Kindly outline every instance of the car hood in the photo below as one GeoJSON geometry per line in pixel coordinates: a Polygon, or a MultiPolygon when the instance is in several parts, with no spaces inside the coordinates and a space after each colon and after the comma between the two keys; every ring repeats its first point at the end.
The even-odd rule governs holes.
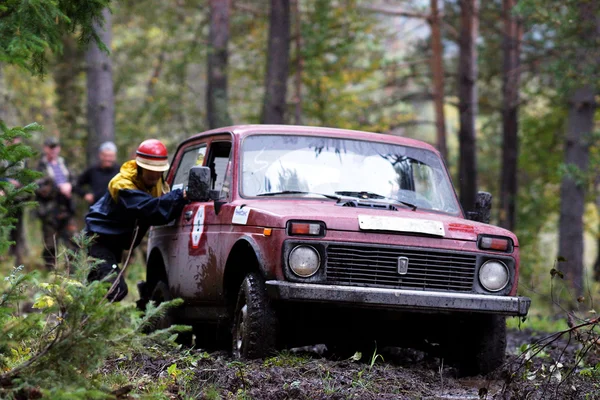
{"type": "Polygon", "coordinates": [[[327,230],[331,230],[355,232],[364,231],[365,225],[361,225],[360,221],[369,221],[368,231],[389,231],[384,225],[390,226],[397,222],[410,229],[397,233],[410,234],[413,226],[418,228],[412,233],[419,234],[430,234],[425,232],[417,232],[421,226],[427,225],[439,227],[443,225],[443,233],[435,233],[431,235],[450,239],[476,241],[479,234],[485,234],[510,237],[513,241],[514,245],[518,246],[517,238],[511,231],[495,226],[477,222],[458,217],[418,209],[413,211],[409,208],[398,207],[397,211],[357,207],[344,207],[331,200],[267,199],[241,201],[230,204],[249,211],[246,225],[280,228],[285,228],[288,220],[298,220],[321,221],[325,223],[327,230]]]}

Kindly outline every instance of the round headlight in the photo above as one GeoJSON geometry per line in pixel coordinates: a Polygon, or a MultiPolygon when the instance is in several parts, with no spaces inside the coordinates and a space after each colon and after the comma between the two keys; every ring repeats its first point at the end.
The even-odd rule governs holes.
{"type": "Polygon", "coordinates": [[[294,248],[290,253],[288,259],[288,263],[292,271],[297,275],[305,278],[314,275],[320,267],[320,256],[317,250],[313,246],[299,245],[294,248]]]}
{"type": "Polygon", "coordinates": [[[507,266],[503,262],[496,260],[489,260],[482,265],[479,271],[479,280],[482,286],[486,289],[493,292],[499,291],[505,288],[509,281],[509,272],[507,266]]]}

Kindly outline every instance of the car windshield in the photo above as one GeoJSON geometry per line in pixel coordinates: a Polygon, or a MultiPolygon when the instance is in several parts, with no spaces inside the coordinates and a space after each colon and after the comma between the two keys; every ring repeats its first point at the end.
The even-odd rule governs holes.
{"type": "Polygon", "coordinates": [[[437,154],[428,150],[386,143],[325,137],[280,135],[254,135],[246,137],[242,145],[241,192],[244,197],[277,195],[300,196],[340,195],[410,203],[420,209],[427,209],[456,215],[460,211],[455,195],[444,166],[437,154]]]}

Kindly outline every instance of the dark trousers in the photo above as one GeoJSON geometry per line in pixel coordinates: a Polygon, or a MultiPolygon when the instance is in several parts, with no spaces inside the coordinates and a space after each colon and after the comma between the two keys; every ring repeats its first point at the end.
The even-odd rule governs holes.
{"type": "MultiPolygon", "coordinates": [[[[88,282],[101,280],[107,277],[106,281],[111,283],[111,286],[115,281],[120,271],[118,264],[120,263],[123,252],[122,242],[107,235],[100,235],[95,238],[89,249],[89,255],[102,261],[92,268],[88,276],[88,282]]],[[[128,287],[122,274],[113,290],[110,291],[107,298],[112,301],[121,301],[128,293],[128,287]]]]}
{"type": "Polygon", "coordinates": [[[76,231],[76,226],[74,222],[70,217],[66,219],[56,220],[42,220],[42,229],[44,248],[42,255],[47,269],[51,270],[55,268],[57,264],[56,254],[57,250],[56,247],[61,240],[66,247],[72,250],[76,250],[76,247],[72,240],[71,240],[76,231]]]}

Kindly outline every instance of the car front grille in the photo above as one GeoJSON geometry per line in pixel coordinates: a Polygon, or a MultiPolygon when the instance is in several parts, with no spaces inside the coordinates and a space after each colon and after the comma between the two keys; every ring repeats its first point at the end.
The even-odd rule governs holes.
{"type": "Polygon", "coordinates": [[[476,262],[475,255],[431,249],[402,249],[396,248],[355,245],[351,246],[330,244],[327,248],[326,278],[328,283],[344,285],[362,285],[419,290],[431,290],[460,291],[467,292],[472,291],[476,262]],[[398,269],[398,257],[408,257],[408,269],[406,274],[399,274],[398,269]]]}

